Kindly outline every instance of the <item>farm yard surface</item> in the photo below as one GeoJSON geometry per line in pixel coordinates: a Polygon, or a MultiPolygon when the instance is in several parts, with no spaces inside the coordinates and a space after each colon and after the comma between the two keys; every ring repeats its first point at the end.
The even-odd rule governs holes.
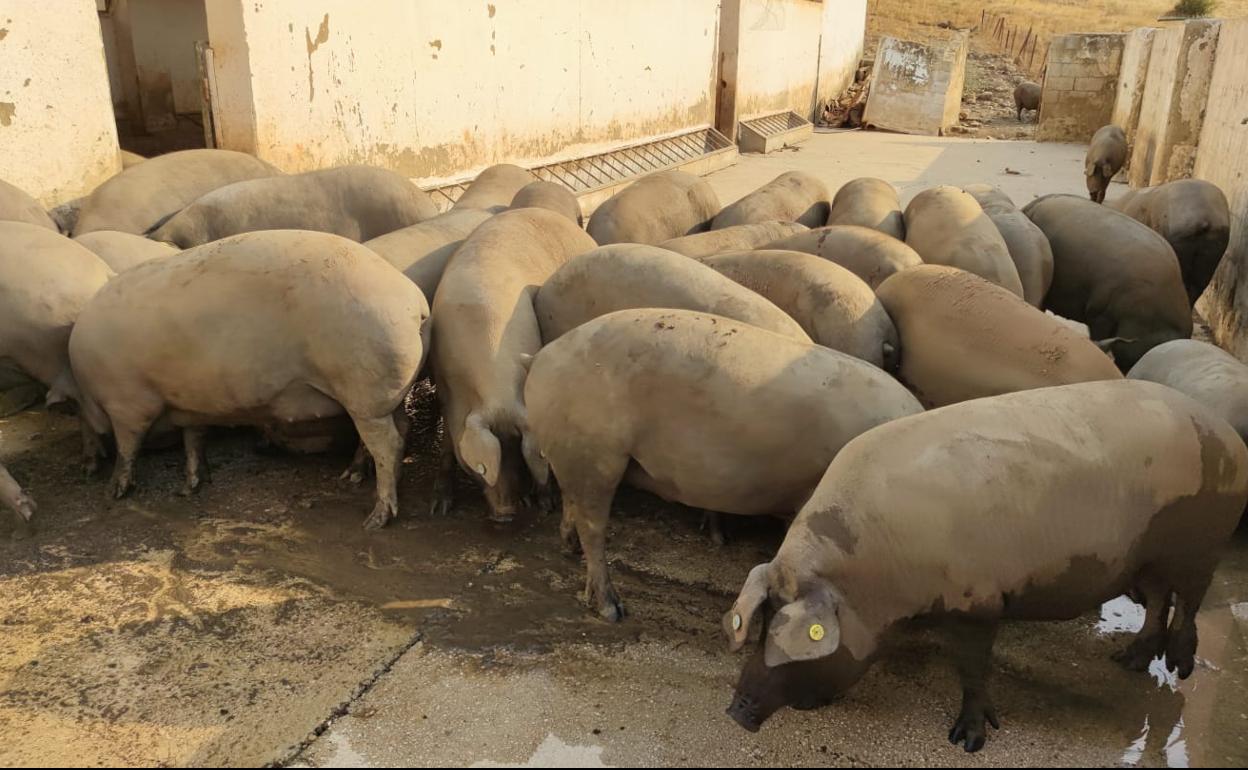
{"type": "MultiPolygon", "coordinates": [[[[378,533],[362,529],[372,490],[336,480],[348,455],[300,456],[259,453],[249,432],[222,432],[209,443],[214,481],[192,497],[180,497],[182,452],[148,450],[140,460],[141,486],[129,499],[107,500],[105,480],[84,478],[78,467],[76,421],[35,410],[0,421],[4,462],[41,504],[33,530],[0,518],[0,726],[6,734],[0,764],[386,766],[463,764],[483,766],[742,765],[1246,765],[1248,759],[1248,538],[1242,530],[1220,566],[1199,617],[1200,649],[1196,673],[1178,684],[1155,664],[1151,675],[1128,673],[1110,659],[1142,620],[1142,611],[1124,599],[1070,623],[1006,624],[996,647],[993,688],[1002,724],[979,754],[967,755],[944,740],[959,707],[956,679],[941,629],[913,623],[891,635],[875,668],[841,701],[817,711],[782,710],[755,735],[742,731],[725,714],[742,658],[726,652],[720,622],[751,566],[771,558],[783,533],[778,521],[733,519],[724,548],[714,548],[699,527],[700,514],[624,487],[614,501],[608,555],[630,617],[615,626],[600,621],[576,598],[584,583],[584,567],[560,548],[557,514],[525,514],[509,525],[490,524],[477,486],[461,475],[449,516],[430,515],[440,436],[432,392],[421,388],[409,404],[414,426],[404,461],[400,517],[378,533]]],[[[932,184],[996,183],[1021,204],[1050,191],[1083,194],[1082,146],[838,132],[817,134],[797,150],[748,157],[708,178],[723,202],[731,202],[788,169],[802,168],[835,188],[867,173],[895,183],[905,200],[932,184]]]]}

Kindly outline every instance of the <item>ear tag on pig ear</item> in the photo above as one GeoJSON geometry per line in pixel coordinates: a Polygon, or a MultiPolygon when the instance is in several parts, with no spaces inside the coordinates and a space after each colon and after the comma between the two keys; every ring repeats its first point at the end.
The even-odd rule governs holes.
{"type": "Polygon", "coordinates": [[[475,468],[476,472],[481,475],[485,475],[486,468],[484,464],[478,463],[475,468]]]}
{"type": "Polygon", "coordinates": [[[742,616],[738,613],[734,613],[732,617],[732,627],[734,631],[740,631],[743,623],[742,616]]]}
{"type": "Polygon", "coordinates": [[[811,640],[815,642],[819,642],[823,640],[825,636],[825,628],[820,624],[816,623],[811,625],[808,632],[811,640]]]}

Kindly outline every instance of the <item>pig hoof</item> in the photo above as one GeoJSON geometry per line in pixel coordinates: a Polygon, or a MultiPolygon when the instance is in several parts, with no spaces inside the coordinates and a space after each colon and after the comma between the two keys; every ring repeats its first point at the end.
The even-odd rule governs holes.
{"type": "Polygon", "coordinates": [[[1125,648],[1112,656],[1114,660],[1130,671],[1142,672],[1147,671],[1152,661],[1163,653],[1165,649],[1165,639],[1158,636],[1143,639],[1139,638],[1135,639],[1125,648]]]}
{"type": "Polygon", "coordinates": [[[368,530],[378,530],[382,528],[395,516],[395,512],[392,507],[383,502],[378,502],[373,510],[364,523],[364,528],[368,530]]]}
{"type": "Polygon", "coordinates": [[[604,598],[598,599],[591,597],[591,604],[596,604],[599,616],[604,620],[610,623],[617,623],[623,620],[626,614],[623,606],[618,596],[613,589],[608,589],[604,598]]]}
{"type": "Polygon", "coordinates": [[[17,508],[17,512],[27,523],[32,520],[37,509],[37,506],[34,500],[23,494],[18,503],[17,508]]]}
{"type": "Polygon", "coordinates": [[[982,749],[987,739],[987,724],[991,724],[993,728],[999,729],[999,723],[992,707],[964,709],[949,734],[949,741],[956,746],[963,743],[966,753],[975,753],[982,749]]]}
{"type": "Polygon", "coordinates": [[[348,468],[340,475],[339,480],[347,482],[355,486],[362,484],[365,479],[365,474],[363,470],[354,466],[348,468]]]}
{"type": "Polygon", "coordinates": [[[88,478],[92,478],[98,474],[100,466],[99,457],[89,456],[91,457],[85,457],[83,463],[83,474],[88,478]]]}
{"type": "Polygon", "coordinates": [[[444,517],[449,515],[452,501],[446,497],[435,497],[430,506],[430,517],[444,517]]]}
{"type": "Polygon", "coordinates": [[[114,499],[121,499],[127,496],[133,490],[133,484],[128,478],[114,479],[111,485],[111,494],[114,499]]]}
{"type": "Polygon", "coordinates": [[[1176,673],[1179,679],[1185,680],[1193,673],[1195,666],[1195,655],[1197,644],[1194,633],[1179,632],[1171,638],[1165,652],[1167,669],[1176,673]]]}

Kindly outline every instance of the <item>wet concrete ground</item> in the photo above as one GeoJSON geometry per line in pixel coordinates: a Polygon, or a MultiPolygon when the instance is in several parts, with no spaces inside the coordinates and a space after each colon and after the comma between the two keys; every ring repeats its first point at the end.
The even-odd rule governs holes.
{"type": "MultiPolygon", "coordinates": [[[[969,758],[944,740],[959,698],[942,634],[921,624],[900,629],[888,642],[888,653],[842,702],[817,712],[782,712],[753,736],[723,716],[741,659],[725,652],[718,624],[750,566],[769,558],[783,534],[774,521],[734,521],[726,548],[711,547],[694,512],[627,489],[616,498],[608,554],[630,617],[617,627],[599,622],[577,600],[584,570],[558,548],[557,515],[532,514],[504,527],[486,523],[480,497],[465,478],[450,517],[428,516],[438,437],[428,394],[414,403],[415,424],[400,492],[405,514],[382,533],[362,530],[372,493],[335,480],[348,457],[259,455],[248,433],[221,433],[209,444],[214,480],[194,498],[179,498],[181,452],[152,450],[140,460],[140,490],[124,502],[106,500],[104,479],[83,479],[77,468],[78,430],[69,418],[33,411],[0,421],[0,458],[42,504],[33,530],[0,520],[0,764],[293,765],[301,766],[646,764],[961,765],[969,758]]],[[[1200,618],[1200,666],[1186,683],[1127,673],[1109,660],[1139,616],[1125,601],[1071,623],[1009,625],[998,642],[993,684],[1003,726],[969,765],[1248,765],[1248,534],[1241,532],[1220,570],[1200,618]]],[[[1080,186],[1078,148],[962,142],[918,143],[920,154],[906,158],[906,137],[819,135],[803,151],[750,159],[712,178],[725,202],[781,172],[783,163],[815,167],[834,184],[857,175],[875,152],[893,180],[911,190],[930,169],[925,160],[1040,158],[1013,182],[1067,191],[1080,186]]]]}

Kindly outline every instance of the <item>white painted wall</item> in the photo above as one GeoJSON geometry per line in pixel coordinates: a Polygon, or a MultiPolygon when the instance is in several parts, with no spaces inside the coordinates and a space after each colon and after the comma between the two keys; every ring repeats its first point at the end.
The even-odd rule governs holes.
{"type": "Polygon", "coordinates": [[[852,82],[864,50],[867,10],[867,0],[824,0],[822,35],[819,65],[818,104],[824,104],[840,96],[852,82]]]}
{"type": "Polygon", "coordinates": [[[207,0],[209,32],[214,49],[224,147],[250,151],[290,172],[357,161],[386,166],[425,182],[455,177],[496,162],[534,163],[556,156],[573,156],[712,122],[718,0],[631,0],[626,3],[603,3],[596,0],[370,0],[366,7],[350,0],[207,0]]]}
{"type": "Polygon", "coordinates": [[[0,177],[25,190],[48,206],[83,195],[120,169],[120,158],[101,34],[95,0],[0,0],[0,177]]]}
{"type": "Polygon", "coordinates": [[[740,0],[740,35],[738,48],[737,93],[737,120],[742,121],[784,110],[791,110],[809,119],[814,113],[816,80],[819,76],[820,37],[824,28],[825,3],[819,0],[740,0]]]}

